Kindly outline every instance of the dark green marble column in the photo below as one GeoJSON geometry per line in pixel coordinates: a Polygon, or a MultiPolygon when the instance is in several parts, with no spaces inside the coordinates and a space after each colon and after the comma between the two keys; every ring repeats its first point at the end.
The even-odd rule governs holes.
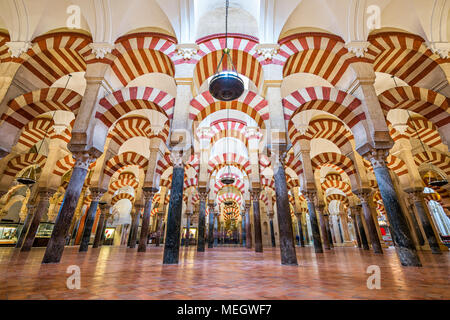
{"type": "Polygon", "coordinates": [[[250,209],[250,204],[248,203],[245,204],[246,220],[246,248],[250,249],[251,247],[252,249],[252,232],[251,228],[250,209]]]}
{"type": "Polygon", "coordinates": [[[362,209],[361,205],[359,205],[355,207],[356,213],[355,215],[359,233],[361,241],[362,247],[365,250],[370,250],[369,244],[368,243],[366,234],[365,230],[361,217],[362,211],[361,213],[362,209]]]}
{"type": "Polygon", "coordinates": [[[89,208],[85,222],[81,241],[80,243],[79,252],[87,252],[88,250],[89,243],[91,236],[92,228],[94,223],[97,210],[100,199],[106,191],[106,190],[95,188],[91,188],[91,194],[92,200],[89,208]]]}
{"type": "Polygon", "coordinates": [[[329,216],[328,212],[327,214],[324,215],[324,218],[326,230],[328,237],[330,248],[330,249],[334,248],[333,242],[333,238],[331,232],[329,216]]]}
{"type": "Polygon", "coordinates": [[[176,152],[177,153],[172,152],[173,162],[174,163],[171,189],[169,207],[167,219],[167,233],[164,246],[164,251],[163,264],[178,264],[179,258],[180,233],[183,198],[184,174],[184,164],[182,160],[182,153],[176,152]]]}
{"type": "Polygon", "coordinates": [[[136,246],[138,233],[139,229],[140,217],[143,206],[141,205],[135,205],[134,211],[132,217],[131,235],[130,240],[129,247],[131,248],[135,248],[136,246]]]}
{"type": "Polygon", "coordinates": [[[206,203],[208,195],[208,191],[205,189],[199,189],[199,209],[198,230],[198,236],[197,251],[200,252],[204,252],[205,250],[205,233],[206,203]]]}
{"type": "Polygon", "coordinates": [[[317,253],[323,253],[322,243],[321,240],[318,221],[317,216],[315,205],[315,202],[317,202],[317,192],[314,190],[305,190],[307,191],[302,191],[302,193],[305,197],[307,201],[307,204],[310,218],[311,230],[313,238],[313,242],[316,254],[317,253]]]}
{"type": "Polygon", "coordinates": [[[189,247],[190,237],[190,218],[192,215],[192,213],[186,213],[186,231],[185,242],[185,246],[188,247],[189,247]]]}
{"type": "Polygon", "coordinates": [[[57,190],[46,189],[48,188],[43,188],[38,191],[39,199],[38,205],[36,209],[32,220],[30,224],[23,243],[21,250],[22,252],[31,250],[39,225],[44,214],[48,211],[49,205],[49,200],[57,190]]]}
{"type": "Polygon", "coordinates": [[[364,155],[372,164],[379,189],[385,208],[392,232],[392,237],[396,250],[398,256],[403,266],[422,266],[411,237],[410,231],[398,200],[396,192],[386,163],[386,159],[389,151],[386,149],[372,149],[370,152],[364,155]]]}
{"type": "Polygon", "coordinates": [[[378,253],[382,254],[383,253],[381,245],[376,227],[369,204],[369,198],[371,194],[371,189],[367,188],[363,188],[352,192],[357,195],[361,202],[362,209],[367,229],[374,253],[378,253]]]}
{"type": "Polygon", "coordinates": [[[301,219],[301,213],[296,213],[297,223],[298,228],[299,232],[299,244],[301,247],[305,247],[305,241],[304,236],[303,227],[301,219]]]}
{"type": "Polygon", "coordinates": [[[62,207],[56,219],[52,234],[45,252],[42,263],[59,263],[63,253],[67,235],[70,227],[81,192],[90,164],[102,153],[96,149],[92,149],[88,152],[74,152],[72,153],[76,161],[75,162],[70,180],[65,193],[62,207]]]}
{"type": "Polygon", "coordinates": [[[441,249],[440,251],[438,240],[434,231],[432,227],[431,222],[427,214],[423,197],[423,188],[412,188],[405,190],[410,196],[415,206],[418,216],[420,220],[428,243],[433,254],[441,254],[441,249]]]}
{"type": "Polygon", "coordinates": [[[324,249],[329,250],[331,249],[330,242],[328,235],[325,219],[324,215],[326,214],[324,210],[324,206],[323,204],[319,204],[316,209],[316,211],[320,218],[320,227],[323,241],[323,245],[324,249]]]}
{"type": "Polygon", "coordinates": [[[354,210],[352,206],[351,209],[351,215],[353,226],[353,227],[355,234],[357,242],[357,245],[360,249],[361,247],[361,241],[356,220],[355,208],[354,210]]]}
{"type": "Polygon", "coordinates": [[[246,231],[245,214],[245,207],[242,212],[241,210],[241,246],[244,247],[246,246],[246,231]]]}
{"type": "Polygon", "coordinates": [[[209,213],[208,218],[209,222],[208,233],[208,248],[213,248],[214,244],[214,208],[215,206],[213,202],[211,203],[209,203],[209,213]]]}
{"type": "Polygon", "coordinates": [[[261,225],[260,214],[260,210],[259,199],[261,190],[259,189],[255,189],[251,190],[251,197],[253,205],[253,222],[255,230],[255,252],[260,253],[264,252],[263,251],[262,238],[261,225]]]}
{"type": "Polygon", "coordinates": [[[139,243],[138,248],[138,252],[146,252],[147,245],[148,241],[149,226],[150,222],[150,216],[152,208],[153,199],[155,195],[158,191],[158,189],[151,187],[142,187],[144,200],[145,205],[144,210],[142,222],[139,243]]]}

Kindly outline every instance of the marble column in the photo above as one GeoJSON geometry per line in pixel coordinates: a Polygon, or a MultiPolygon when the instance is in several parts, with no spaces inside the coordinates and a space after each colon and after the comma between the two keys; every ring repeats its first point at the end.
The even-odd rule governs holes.
{"type": "Polygon", "coordinates": [[[299,244],[301,247],[305,247],[305,242],[303,228],[301,215],[303,215],[300,213],[296,213],[297,224],[299,232],[299,244]]]}
{"type": "Polygon", "coordinates": [[[255,252],[259,253],[263,253],[262,236],[261,228],[260,211],[259,201],[260,193],[260,189],[251,189],[251,197],[253,205],[253,222],[255,230],[255,252]]]}
{"type": "Polygon", "coordinates": [[[206,206],[206,201],[208,196],[208,192],[207,190],[202,188],[198,190],[199,196],[199,209],[198,230],[198,236],[197,251],[200,252],[204,252],[205,250],[205,228],[206,206]]]}
{"type": "Polygon", "coordinates": [[[320,218],[320,228],[322,236],[323,244],[323,248],[327,250],[329,250],[331,249],[330,242],[328,235],[325,219],[324,214],[325,216],[324,206],[323,204],[319,204],[316,209],[317,216],[318,214],[320,218]]]}
{"type": "Polygon", "coordinates": [[[246,221],[245,211],[245,207],[243,212],[242,210],[241,213],[241,246],[244,247],[246,246],[246,226],[245,219],[246,221]]]}
{"type": "Polygon", "coordinates": [[[362,211],[361,213],[362,209],[361,205],[360,205],[353,207],[355,211],[355,215],[358,229],[361,241],[362,247],[365,250],[370,250],[369,244],[368,243],[366,234],[363,223],[361,217],[362,211]]]}
{"type": "Polygon", "coordinates": [[[418,256],[405,218],[402,211],[386,162],[389,150],[385,149],[372,149],[364,156],[370,161],[372,165],[383,202],[385,206],[386,213],[392,230],[392,236],[395,246],[397,254],[403,266],[422,266],[422,265],[418,256]]]}
{"type": "Polygon", "coordinates": [[[134,248],[136,247],[137,237],[139,229],[140,217],[143,206],[141,205],[135,205],[132,217],[132,221],[130,242],[129,246],[130,248],[134,248]]]}
{"type": "Polygon", "coordinates": [[[183,156],[182,152],[176,151],[172,151],[171,156],[173,164],[173,172],[169,206],[167,221],[167,229],[164,250],[163,264],[178,264],[179,256],[180,235],[181,217],[182,213],[183,197],[184,175],[184,169],[183,156]]]}
{"type": "Polygon", "coordinates": [[[420,220],[428,243],[433,254],[441,254],[441,251],[439,247],[439,243],[435,233],[431,224],[432,223],[426,211],[423,195],[423,188],[410,188],[405,190],[409,195],[416,209],[416,211],[420,220]]]}
{"type": "Polygon", "coordinates": [[[89,152],[74,152],[72,153],[75,159],[75,163],[69,183],[66,190],[63,205],[56,219],[52,234],[45,252],[42,263],[59,263],[63,253],[66,239],[71,223],[80,195],[90,164],[102,153],[97,150],[94,150],[89,152]]]}
{"type": "Polygon", "coordinates": [[[21,248],[31,222],[33,218],[34,212],[36,209],[36,205],[28,204],[27,205],[27,214],[24,221],[23,226],[19,235],[15,248],[21,248]]]}
{"type": "Polygon", "coordinates": [[[352,240],[350,240],[350,235],[348,227],[348,220],[347,213],[345,212],[341,212],[339,216],[340,216],[340,220],[343,234],[344,242],[344,243],[348,243],[352,240]]]}
{"type": "Polygon", "coordinates": [[[93,248],[97,248],[102,245],[102,238],[103,236],[106,223],[106,215],[107,215],[109,211],[111,206],[105,202],[101,202],[99,203],[100,211],[100,215],[99,220],[97,226],[96,232],[93,245],[93,248]]]}
{"type": "Polygon", "coordinates": [[[208,248],[213,248],[214,244],[214,210],[215,206],[213,202],[210,202],[209,205],[209,213],[208,217],[209,221],[208,234],[208,248]]]}
{"type": "Polygon", "coordinates": [[[250,210],[250,204],[245,203],[246,219],[246,248],[250,249],[251,247],[252,249],[252,231],[251,227],[250,210]]]}
{"type": "Polygon", "coordinates": [[[190,218],[192,215],[192,213],[188,213],[187,211],[186,216],[186,228],[185,245],[187,247],[189,247],[190,237],[190,218]]]}
{"type": "Polygon", "coordinates": [[[358,226],[357,226],[355,210],[356,208],[354,210],[352,206],[350,209],[351,211],[351,220],[352,218],[353,227],[355,232],[355,236],[357,241],[357,245],[359,249],[360,248],[362,247],[360,236],[358,230],[358,226]]]}
{"type": "Polygon", "coordinates": [[[53,195],[57,191],[51,189],[45,188],[41,188],[43,189],[38,190],[39,200],[38,204],[31,222],[30,224],[21,249],[22,252],[26,251],[30,251],[31,248],[35,239],[36,234],[43,215],[48,211],[49,205],[49,200],[53,195]]]}
{"type": "Polygon", "coordinates": [[[317,202],[317,192],[314,190],[306,190],[301,193],[305,196],[309,213],[313,239],[314,248],[316,253],[323,253],[323,251],[320,234],[315,205],[315,202],[317,202]]]}
{"type": "Polygon", "coordinates": [[[272,247],[276,247],[276,243],[274,230],[273,217],[273,213],[269,214],[270,229],[271,241],[272,247]]]}
{"type": "Polygon", "coordinates": [[[219,237],[218,231],[219,233],[218,227],[219,229],[218,222],[218,213],[215,213],[214,216],[214,247],[217,247],[218,245],[218,235],[219,237]]]}
{"type": "Polygon", "coordinates": [[[142,188],[145,206],[143,216],[139,241],[138,252],[146,252],[148,241],[148,237],[150,220],[150,216],[152,208],[153,199],[155,195],[158,191],[158,189],[153,187],[146,187],[142,188]]]}
{"type": "MultiPolygon", "coordinates": [[[[281,152],[277,154],[273,151],[272,166],[274,173],[274,181],[276,197],[277,218],[279,239],[281,256],[281,265],[298,265],[295,247],[295,237],[290,236],[293,232],[292,220],[290,212],[289,202],[285,170],[285,153],[281,152]]],[[[284,146],[280,145],[278,147],[284,148],[284,146]]]]}
{"type": "Polygon", "coordinates": [[[414,230],[415,233],[417,237],[419,245],[422,246],[425,244],[425,240],[423,236],[418,222],[416,218],[415,209],[415,204],[413,203],[409,203],[408,206],[410,213],[411,220],[414,230]]]}
{"type": "Polygon", "coordinates": [[[330,249],[334,248],[333,241],[333,239],[330,226],[329,213],[327,212],[325,212],[324,217],[324,219],[326,230],[328,237],[330,249]]]}
{"type": "Polygon", "coordinates": [[[91,188],[91,192],[92,200],[90,205],[84,225],[83,233],[79,249],[79,252],[84,252],[88,251],[89,242],[91,237],[92,229],[94,223],[97,210],[100,199],[107,190],[100,189],[96,188],[91,188]]]}
{"type": "Polygon", "coordinates": [[[383,253],[381,245],[376,227],[369,204],[369,200],[371,193],[371,188],[363,188],[358,190],[354,190],[353,193],[360,199],[366,225],[369,236],[370,242],[371,242],[374,253],[383,253]]]}

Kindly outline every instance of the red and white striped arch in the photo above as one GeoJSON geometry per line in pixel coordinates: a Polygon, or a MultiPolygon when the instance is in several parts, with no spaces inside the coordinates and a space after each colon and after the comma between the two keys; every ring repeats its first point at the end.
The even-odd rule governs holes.
{"type": "Polygon", "coordinates": [[[331,188],[335,188],[340,190],[344,192],[347,196],[351,196],[352,194],[351,188],[350,185],[345,182],[337,180],[325,180],[323,184],[322,182],[322,189],[325,193],[327,189],[331,188]]]}
{"type": "MultiPolygon", "coordinates": [[[[233,68],[226,57],[222,61],[222,62],[218,70],[218,65],[223,55],[223,51],[214,51],[201,58],[194,70],[194,82],[199,89],[207,79],[215,74],[217,70],[222,71],[233,71],[233,68]]],[[[230,51],[231,59],[238,73],[247,77],[258,87],[259,87],[263,79],[263,70],[262,66],[256,58],[246,52],[232,49],[230,51]]]]}
{"type": "Polygon", "coordinates": [[[23,130],[19,139],[16,145],[23,146],[29,148],[33,147],[36,143],[43,139],[46,135],[49,136],[54,132],[53,127],[53,120],[46,118],[36,118],[28,123],[23,130]]]}
{"type": "Polygon", "coordinates": [[[433,151],[427,151],[429,152],[424,152],[418,153],[414,155],[414,160],[417,166],[420,166],[421,164],[430,162],[441,170],[448,176],[450,176],[450,157],[449,157],[445,154],[433,151]]]}
{"type": "Polygon", "coordinates": [[[263,176],[261,176],[260,182],[262,187],[266,187],[271,189],[274,190],[275,190],[274,182],[273,178],[270,179],[263,176]]]}
{"type": "Polygon", "coordinates": [[[325,180],[334,181],[342,181],[342,176],[340,174],[334,173],[329,173],[325,176],[325,180]]]}
{"type": "Polygon", "coordinates": [[[443,59],[438,55],[431,52],[427,47],[424,40],[419,36],[411,34],[395,32],[385,32],[369,36],[368,40],[371,44],[368,49],[365,55],[372,63],[375,71],[391,74],[396,76],[412,86],[416,85],[420,81],[432,73],[436,71],[440,72],[443,79],[445,79],[445,73],[440,68],[441,63],[448,63],[449,59],[443,59]]]}
{"type": "Polygon", "coordinates": [[[196,154],[191,155],[191,156],[186,164],[186,169],[191,168],[193,168],[196,173],[198,173],[200,166],[200,161],[199,156],[200,155],[196,154]]]}
{"type": "Polygon", "coordinates": [[[296,173],[297,177],[301,175],[303,172],[302,162],[296,157],[291,153],[289,153],[286,158],[285,160],[286,166],[290,168],[296,173]]]}
{"type": "Polygon", "coordinates": [[[21,129],[30,121],[47,112],[59,110],[72,112],[77,115],[81,102],[82,96],[75,92],[69,89],[59,88],[46,88],[23,94],[8,102],[8,109],[1,117],[1,119],[20,129],[21,129]]]}
{"type": "Polygon", "coordinates": [[[118,201],[125,199],[127,199],[132,203],[134,203],[135,197],[132,195],[128,193],[124,192],[120,193],[119,193],[113,197],[112,197],[111,201],[111,205],[115,205],[118,201]]]}
{"type": "Polygon", "coordinates": [[[303,88],[290,94],[282,100],[285,112],[285,120],[291,120],[297,112],[314,109],[315,110],[321,110],[335,116],[341,120],[351,128],[355,126],[360,121],[366,119],[365,115],[361,107],[361,101],[357,98],[343,91],[328,87],[310,87],[306,88],[303,88]]]}
{"type": "Polygon", "coordinates": [[[220,101],[213,98],[209,91],[205,91],[191,100],[189,112],[189,121],[196,121],[200,122],[208,116],[219,110],[230,109],[240,111],[248,115],[256,121],[260,128],[265,128],[265,123],[263,123],[269,119],[269,113],[268,102],[262,97],[251,91],[246,91],[236,100],[228,102],[220,101]]]}
{"type": "Polygon", "coordinates": [[[363,61],[365,59],[357,58],[344,47],[345,43],[341,38],[333,35],[322,33],[304,33],[291,36],[280,41],[280,51],[274,59],[274,63],[284,65],[283,72],[284,77],[297,73],[310,73],[321,77],[335,86],[343,76],[352,62],[359,61],[363,61]]]}
{"type": "MultiPolygon", "coordinates": [[[[406,174],[408,174],[408,168],[405,162],[401,159],[400,158],[393,155],[389,154],[387,158],[386,159],[387,167],[391,170],[393,170],[397,176],[402,176],[406,174]]],[[[373,167],[372,167],[371,163],[367,160],[363,159],[364,166],[368,169],[373,173],[374,173],[373,167]]]]}
{"type": "Polygon", "coordinates": [[[121,145],[128,140],[134,137],[144,137],[149,138],[151,135],[151,126],[150,121],[146,118],[138,116],[130,116],[132,117],[123,118],[117,121],[117,122],[109,133],[107,138],[110,138],[119,145],[121,145]]]}
{"type": "Polygon", "coordinates": [[[185,190],[192,187],[197,188],[198,184],[198,179],[196,178],[189,178],[184,181],[184,188],[185,190]]]}
{"type": "Polygon", "coordinates": [[[167,154],[159,160],[157,161],[157,165],[155,169],[155,173],[159,175],[161,175],[169,168],[173,165],[171,160],[168,154],[167,154]]]}
{"type": "Polygon", "coordinates": [[[160,112],[169,119],[171,119],[173,115],[173,110],[175,103],[175,98],[165,92],[155,88],[147,87],[127,87],[113,93],[100,100],[98,109],[96,113],[95,117],[109,127],[118,119],[124,115],[134,110],[147,109],[155,110],[160,112]]]}
{"type": "Polygon", "coordinates": [[[219,196],[218,195],[217,201],[219,205],[223,202],[228,201],[234,201],[238,203],[238,205],[241,205],[242,203],[242,196],[235,193],[225,193],[219,196]]]}
{"type": "Polygon", "coordinates": [[[208,173],[210,174],[216,170],[223,167],[228,166],[228,165],[237,167],[248,175],[250,174],[250,164],[249,160],[241,155],[233,153],[225,153],[217,155],[208,162],[208,173]]]}
{"type": "Polygon", "coordinates": [[[42,168],[45,164],[47,157],[40,154],[32,153],[22,154],[15,157],[11,159],[8,163],[4,172],[4,174],[11,177],[15,177],[17,173],[18,173],[23,169],[29,166],[34,164],[38,164],[42,168]]]}
{"type": "Polygon", "coordinates": [[[300,182],[298,178],[288,177],[286,182],[288,190],[290,190],[294,188],[300,187],[300,182]]]}
{"type": "Polygon", "coordinates": [[[150,73],[163,73],[173,77],[175,73],[174,65],[171,59],[176,53],[176,40],[168,36],[152,33],[137,33],[124,36],[120,38],[116,41],[115,48],[111,53],[115,58],[109,61],[114,75],[123,86],[127,86],[128,83],[142,75],[150,73]]]}
{"type": "Polygon", "coordinates": [[[239,180],[237,180],[235,179],[234,183],[230,185],[226,185],[224,184],[219,180],[215,183],[214,188],[214,194],[216,194],[221,190],[229,186],[235,187],[237,189],[242,193],[240,194],[244,194],[245,190],[245,183],[239,180]]]}
{"type": "Polygon", "coordinates": [[[0,63],[3,62],[4,62],[4,60],[10,56],[8,51],[9,49],[6,44],[6,43],[10,41],[10,39],[9,35],[0,32],[0,63]]]}
{"type": "Polygon", "coordinates": [[[229,119],[228,124],[226,119],[221,119],[220,121],[216,121],[212,123],[210,128],[212,129],[211,138],[211,144],[213,145],[219,140],[226,137],[229,137],[237,139],[247,146],[248,142],[246,131],[246,126],[245,122],[237,121],[232,120],[234,119],[229,119]]]}
{"type": "Polygon", "coordinates": [[[387,120],[386,119],[386,123],[388,127],[389,131],[389,133],[394,142],[396,142],[401,139],[409,139],[408,134],[399,132],[396,128],[393,127],[391,123],[387,120]]]}
{"type": "Polygon", "coordinates": [[[260,196],[260,202],[261,200],[268,209],[269,206],[269,200],[266,194],[265,193],[261,193],[260,196]]]}
{"type": "Polygon", "coordinates": [[[326,197],[326,202],[329,204],[331,201],[336,200],[340,202],[343,206],[348,207],[349,203],[348,197],[341,194],[331,194],[326,197]]]}
{"type": "Polygon", "coordinates": [[[419,118],[413,118],[408,121],[408,127],[406,132],[409,136],[414,138],[419,139],[424,143],[430,147],[435,147],[442,144],[442,140],[438,131],[435,125],[431,122],[425,118],[421,117],[419,118]]]}
{"type": "Polygon", "coordinates": [[[127,165],[135,165],[142,169],[146,172],[148,165],[148,160],[143,156],[134,152],[126,152],[115,156],[107,161],[104,171],[105,174],[110,177],[118,170],[123,167],[127,165]]]}
{"type": "Polygon", "coordinates": [[[322,153],[317,155],[311,159],[312,165],[314,169],[320,169],[320,166],[333,164],[333,165],[338,167],[346,173],[349,177],[356,173],[352,160],[344,155],[332,152],[328,152],[326,153],[322,153]]]}
{"type": "Polygon", "coordinates": [[[379,95],[380,104],[385,114],[386,114],[393,109],[403,109],[415,112],[421,115],[436,125],[436,127],[441,127],[450,124],[450,99],[438,93],[428,89],[416,87],[403,87],[396,87],[386,91],[379,95]]]}
{"type": "Polygon", "coordinates": [[[136,179],[132,178],[133,179],[125,178],[121,178],[110,183],[109,189],[109,193],[112,195],[113,194],[118,190],[124,187],[129,186],[133,188],[135,190],[135,192],[139,185],[139,183],[136,179]]]}
{"type": "MultiPolygon", "coordinates": [[[[307,140],[310,140],[320,138],[328,140],[332,142],[338,146],[338,148],[342,148],[346,144],[353,140],[353,136],[351,132],[344,126],[342,122],[336,120],[330,119],[318,119],[310,122],[308,129],[304,135],[307,140]]],[[[295,142],[291,140],[293,143],[295,142]]]]}
{"type": "Polygon", "coordinates": [[[79,33],[63,32],[42,35],[34,39],[32,47],[18,58],[7,57],[2,61],[7,62],[12,61],[20,63],[38,79],[42,82],[43,86],[51,86],[55,81],[68,74],[76,72],[82,72],[86,71],[86,61],[91,52],[89,45],[92,41],[90,37],[79,33]]]}

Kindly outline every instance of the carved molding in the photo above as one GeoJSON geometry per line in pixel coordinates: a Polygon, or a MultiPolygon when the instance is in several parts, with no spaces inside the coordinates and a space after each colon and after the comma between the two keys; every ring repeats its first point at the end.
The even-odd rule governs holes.
{"type": "Polygon", "coordinates": [[[32,46],[32,43],[27,41],[16,41],[12,42],[7,42],[6,45],[8,48],[8,52],[10,53],[11,57],[16,58],[20,57],[23,53],[27,52],[32,46]]]}
{"type": "Polygon", "coordinates": [[[260,197],[261,190],[256,188],[251,190],[250,191],[251,200],[253,201],[259,201],[260,197]]]}
{"type": "Polygon", "coordinates": [[[196,44],[178,44],[176,48],[177,54],[183,58],[185,60],[191,60],[197,53],[199,49],[199,46],[196,44]]]}
{"type": "Polygon", "coordinates": [[[307,202],[311,202],[315,204],[316,204],[318,199],[317,196],[317,191],[315,190],[303,190],[302,193],[306,199],[307,202]]]}
{"type": "Polygon", "coordinates": [[[364,41],[352,41],[345,44],[345,48],[347,48],[350,52],[354,53],[356,57],[364,57],[364,53],[368,51],[368,47],[370,46],[370,42],[364,41]]]}
{"type": "Polygon", "coordinates": [[[99,202],[104,193],[108,191],[107,190],[99,188],[90,188],[91,193],[92,201],[99,202]]]}
{"type": "Polygon", "coordinates": [[[369,188],[361,188],[363,189],[352,190],[353,193],[358,197],[362,204],[365,203],[369,203],[370,197],[372,190],[369,188]]]}
{"type": "Polygon", "coordinates": [[[115,46],[109,43],[105,42],[101,43],[93,43],[89,44],[89,46],[92,50],[92,52],[98,60],[99,59],[104,59],[107,54],[111,53],[115,46]]]}
{"type": "Polygon", "coordinates": [[[429,42],[425,44],[427,45],[427,47],[435,54],[439,55],[442,59],[447,59],[450,57],[449,52],[450,54],[450,42],[429,42]]]}
{"type": "Polygon", "coordinates": [[[389,149],[378,149],[372,148],[369,152],[364,155],[364,158],[371,162],[373,168],[386,167],[387,167],[386,159],[389,154],[389,149]]]}
{"type": "Polygon", "coordinates": [[[259,44],[261,45],[257,45],[256,50],[258,55],[261,55],[264,59],[265,60],[272,60],[278,53],[278,51],[280,47],[278,44],[259,44]]]}

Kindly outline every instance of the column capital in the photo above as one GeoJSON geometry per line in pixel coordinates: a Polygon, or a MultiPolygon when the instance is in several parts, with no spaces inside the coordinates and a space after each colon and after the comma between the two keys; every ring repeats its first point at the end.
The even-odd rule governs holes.
{"type": "Polygon", "coordinates": [[[386,167],[387,167],[387,165],[386,160],[389,154],[389,149],[385,149],[377,148],[379,149],[374,148],[370,148],[364,155],[363,153],[363,157],[367,160],[371,162],[373,168],[386,167]]]}
{"type": "Polygon", "coordinates": [[[362,204],[363,203],[369,203],[370,197],[372,190],[371,188],[359,188],[361,189],[356,189],[351,191],[358,197],[362,204]]]}
{"type": "Polygon", "coordinates": [[[253,201],[259,201],[260,193],[261,193],[261,189],[257,188],[254,188],[250,190],[250,194],[252,202],[253,201]]]}
{"type": "Polygon", "coordinates": [[[149,202],[147,201],[152,201],[155,195],[158,191],[158,189],[153,187],[143,187],[142,189],[145,203],[149,202]]]}
{"type": "Polygon", "coordinates": [[[88,170],[90,165],[101,155],[101,152],[94,148],[91,149],[87,151],[76,151],[72,152],[72,155],[75,160],[75,163],[74,168],[81,168],[87,170],[88,170]]]}
{"type": "Polygon", "coordinates": [[[49,200],[56,192],[56,190],[47,188],[41,188],[38,190],[38,194],[40,198],[40,201],[49,201],[49,200]]]}
{"type": "Polygon", "coordinates": [[[314,202],[312,203],[316,204],[318,199],[317,196],[317,191],[315,190],[303,190],[301,191],[304,196],[305,197],[307,202],[314,202]]]}
{"type": "Polygon", "coordinates": [[[95,187],[91,188],[90,189],[91,193],[92,201],[96,201],[96,202],[100,201],[101,198],[106,191],[107,193],[107,190],[95,187]]]}
{"type": "Polygon", "coordinates": [[[99,203],[99,206],[102,214],[108,215],[109,213],[109,211],[111,207],[111,205],[105,202],[106,203],[99,203]]]}
{"type": "Polygon", "coordinates": [[[413,202],[418,202],[422,201],[424,195],[423,192],[423,188],[415,187],[410,187],[412,188],[408,188],[404,189],[404,192],[407,193],[413,202]]]}
{"type": "Polygon", "coordinates": [[[270,219],[268,220],[273,220],[274,216],[274,212],[270,212],[270,210],[267,214],[267,217],[270,219]]]}
{"type": "Polygon", "coordinates": [[[176,148],[178,149],[173,148],[170,152],[169,156],[174,168],[184,168],[185,165],[187,161],[187,155],[186,157],[187,152],[182,149],[176,148]]]}
{"type": "Polygon", "coordinates": [[[206,202],[207,198],[208,198],[209,190],[208,190],[205,188],[198,188],[198,192],[200,201],[202,201],[206,202]]]}

